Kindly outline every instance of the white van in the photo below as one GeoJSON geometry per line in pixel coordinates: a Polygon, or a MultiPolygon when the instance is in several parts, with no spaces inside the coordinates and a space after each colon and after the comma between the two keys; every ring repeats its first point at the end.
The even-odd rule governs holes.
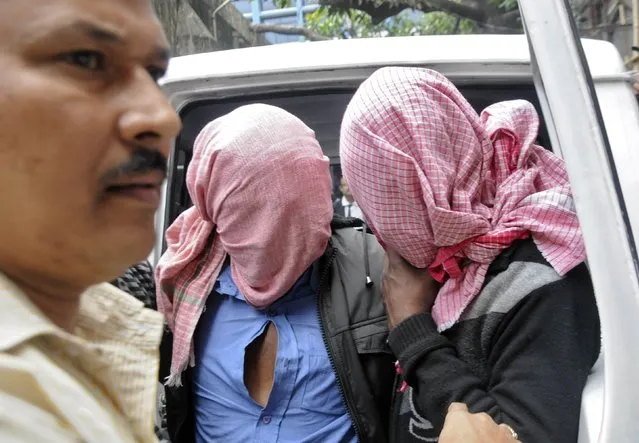
{"type": "MultiPolygon", "coordinates": [[[[185,184],[185,175],[195,138],[206,123],[243,105],[258,102],[279,106],[299,117],[314,130],[337,175],[339,167],[338,136],[343,112],[357,86],[378,68],[385,66],[419,66],[434,69],[449,77],[478,111],[497,101],[522,98],[532,102],[544,117],[538,142],[565,157],[584,234],[601,317],[604,353],[596,366],[584,393],[580,442],[639,442],[639,309],[638,261],[634,232],[639,232],[639,110],[619,53],[609,42],[582,40],[593,82],[589,78],[570,14],[562,0],[519,1],[528,35],[437,36],[347,40],[276,45],[186,56],[172,59],[163,87],[183,121],[184,128],[174,145],[168,182],[157,220],[158,232],[164,232],[177,215],[191,204],[185,184]]],[[[165,245],[160,235],[152,258],[156,263],[165,245]]]]}

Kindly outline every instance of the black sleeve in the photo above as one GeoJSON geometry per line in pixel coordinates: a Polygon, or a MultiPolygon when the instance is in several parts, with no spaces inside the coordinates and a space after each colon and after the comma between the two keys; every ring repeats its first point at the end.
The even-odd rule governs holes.
{"type": "Polygon", "coordinates": [[[115,286],[121,290],[133,296],[144,303],[146,308],[157,310],[155,291],[154,269],[148,261],[143,261],[129,268],[122,276],[111,282],[115,286]]]}
{"type": "Polygon", "coordinates": [[[483,382],[457,354],[455,346],[445,337],[437,332],[435,324],[429,314],[416,315],[401,323],[389,336],[389,345],[398,359],[406,380],[413,389],[416,406],[431,422],[440,433],[448,407],[453,402],[462,402],[467,404],[471,412],[486,412],[498,423],[506,423],[514,428],[524,443],[576,443],[578,433],[582,391],[600,350],[600,330],[599,317],[592,287],[586,268],[582,265],[569,273],[565,278],[533,291],[505,315],[494,335],[488,356],[489,382],[483,382]]]}

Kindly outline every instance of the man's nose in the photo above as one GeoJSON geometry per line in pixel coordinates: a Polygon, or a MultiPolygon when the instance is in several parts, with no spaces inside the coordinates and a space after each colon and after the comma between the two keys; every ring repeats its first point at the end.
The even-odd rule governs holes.
{"type": "Polygon", "coordinates": [[[134,144],[140,144],[160,150],[167,158],[169,154],[170,143],[179,132],[181,128],[181,122],[177,114],[158,85],[144,70],[140,70],[135,79],[124,93],[125,106],[118,122],[120,133],[123,139],[134,144]]]}

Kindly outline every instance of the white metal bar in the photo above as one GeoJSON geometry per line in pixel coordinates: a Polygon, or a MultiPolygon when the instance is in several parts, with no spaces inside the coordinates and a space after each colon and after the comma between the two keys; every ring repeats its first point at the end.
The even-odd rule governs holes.
{"type": "Polygon", "coordinates": [[[304,0],[296,0],[296,7],[295,5],[296,12],[296,16],[297,26],[303,27],[304,25],[304,15],[305,13],[303,7],[304,9],[304,0]]]}
{"type": "MultiPolygon", "coordinates": [[[[298,17],[298,7],[290,7],[288,8],[281,8],[265,11],[261,11],[260,16],[260,20],[265,20],[277,18],[294,17],[298,17]]],[[[309,5],[305,5],[301,7],[302,16],[307,13],[310,13],[315,11],[322,6],[318,4],[311,4],[309,5]]],[[[244,13],[243,16],[248,19],[254,18],[253,13],[244,13]]]]}
{"type": "MultiPolygon", "coordinates": [[[[639,284],[637,276],[636,253],[631,226],[628,222],[612,155],[601,120],[589,73],[584,67],[585,62],[567,0],[519,0],[522,17],[531,47],[531,55],[539,71],[544,92],[539,96],[547,101],[544,111],[549,110],[551,115],[545,115],[547,124],[554,125],[554,134],[566,162],[583,231],[602,324],[604,355],[604,406],[599,438],[587,441],[617,443],[636,442],[639,435],[639,396],[635,394],[639,386],[639,358],[635,358],[639,334],[639,284]]],[[[622,164],[623,168],[638,168],[639,164],[622,164]]]]}
{"type": "Polygon", "coordinates": [[[263,0],[252,0],[251,3],[251,12],[247,18],[252,18],[252,22],[253,24],[257,24],[261,23],[262,19],[263,9],[263,0]]]}

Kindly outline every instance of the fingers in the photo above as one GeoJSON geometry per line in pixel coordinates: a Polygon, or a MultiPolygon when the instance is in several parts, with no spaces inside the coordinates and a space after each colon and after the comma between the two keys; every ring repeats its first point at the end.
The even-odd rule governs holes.
{"type": "Polygon", "coordinates": [[[391,249],[387,249],[385,250],[386,254],[386,259],[391,263],[395,263],[400,262],[400,264],[403,260],[400,254],[395,251],[395,250],[391,249]]]}
{"type": "Polygon", "coordinates": [[[394,249],[389,248],[385,250],[386,258],[390,264],[396,266],[403,267],[418,269],[413,267],[404,257],[394,249]]]}
{"type": "Polygon", "coordinates": [[[505,424],[500,424],[499,426],[502,430],[503,431],[508,435],[512,435],[511,431],[509,426],[505,424]]]}
{"type": "Polygon", "coordinates": [[[515,442],[519,442],[518,437],[515,431],[508,425],[504,424],[500,424],[499,427],[508,438],[509,440],[507,441],[515,442]]]}
{"type": "Polygon", "coordinates": [[[451,404],[448,409],[448,413],[455,412],[468,412],[468,409],[466,405],[462,403],[451,403],[451,404]]]}
{"type": "Polygon", "coordinates": [[[491,416],[484,412],[474,414],[479,423],[486,425],[492,424],[495,422],[494,421],[491,416]]]}
{"type": "MultiPolygon", "coordinates": [[[[471,435],[475,436],[475,440],[471,441],[487,441],[506,443],[515,443],[519,442],[517,434],[509,425],[503,424],[497,425],[494,421],[491,416],[484,412],[474,414],[470,413],[466,404],[460,403],[451,403],[449,407],[441,437],[444,436],[450,439],[454,435],[463,435],[458,433],[464,429],[471,435]],[[490,441],[485,439],[488,435],[492,436],[490,441]],[[480,440],[480,435],[484,435],[484,440],[480,440]],[[451,434],[451,432],[457,432],[457,434],[451,434]]],[[[453,439],[449,442],[457,441],[453,439]]]]}

